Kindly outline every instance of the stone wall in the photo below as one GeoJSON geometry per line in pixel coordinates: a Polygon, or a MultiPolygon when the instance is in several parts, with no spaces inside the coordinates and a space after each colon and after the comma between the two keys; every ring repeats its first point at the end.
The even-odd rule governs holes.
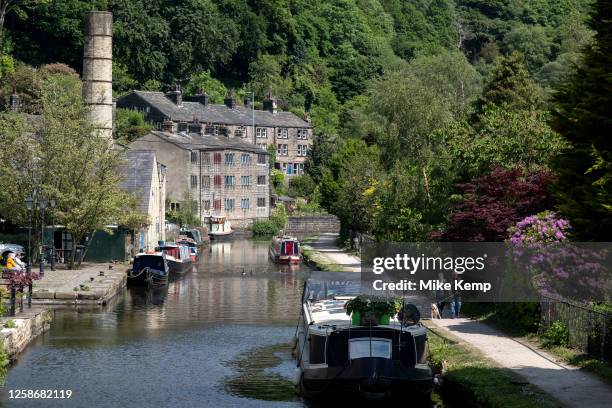
{"type": "Polygon", "coordinates": [[[36,311],[32,310],[28,311],[27,316],[23,318],[11,318],[15,324],[16,328],[3,328],[0,332],[0,337],[2,337],[3,345],[4,349],[10,360],[14,360],[26,347],[31,341],[39,335],[49,330],[50,324],[52,317],[51,311],[45,309],[36,311]]]}
{"type": "Polygon", "coordinates": [[[331,233],[338,233],[340,230],[340,222],[336,216],[332,215],[317,215],[313,216],[289,216],[286,232],[298,234],[318,233],[322,233],[326,232],[331,233]]]}

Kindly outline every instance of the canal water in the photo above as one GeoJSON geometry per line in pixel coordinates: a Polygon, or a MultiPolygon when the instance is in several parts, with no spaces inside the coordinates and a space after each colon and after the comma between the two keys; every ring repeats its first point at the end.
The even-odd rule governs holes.
{"type": "Polygon", "coordinates": [[[2,394],[2,406],[9,407],[235,407],[300,407],[309,405],[294,395],[290,382],[293,370],[288,344],[295,332],[303,283],[310,273],[306,265],[291,269],[271,263],[268,258],[268,243],[244,238],[231,241],[214,243],[205,249],[197,268],[160,290],[129,288],[104,310],[56,310],[50,331],[39,338],[26,349],[15,366],[10,368],[2,394]],[[51,400],[10,399],[10,390],[71,390],[71,398],[51,400]]]}

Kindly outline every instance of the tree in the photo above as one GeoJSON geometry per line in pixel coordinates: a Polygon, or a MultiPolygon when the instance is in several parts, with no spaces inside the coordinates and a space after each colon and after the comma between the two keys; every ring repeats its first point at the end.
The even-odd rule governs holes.
{"type": "Polygon", "coordinates": [[[4,25],[7,14],[12,11],[16,13],[21,17],[28,17],[22,7],[25,6],[35,5],[35,4],[44,2],[49,0],[0,0],[0,50],[2,49],[3,41],[3,35],[4,25]]]}
{"type": "Polygon", "coordinates": [[[12,147],[3,149],[0,191],[7,192],[3,212],[19,223],[25,222],[25,197],[33,194],[37,201],[43,196],[56,201],[55,213],[57,222],[64,225],[73,238],[72,259],[69,259],[69,267],[73,267],[76,246],[97,230],[104,229],[106,225],[118,222],[128,214],[135,211],[131,197],[120,189],[120,175],[121,153],[112,147],[108,140],[98,136],[94,127],[88,118],[87,109],[82,100],[82,86],[80,80],[74,76],[52,74],[42,81],[40,101],[42,116],[27,123],[21,115],[14,113],[3,114],[0,124],[0,134],[11,139],[5,141],[12,147]]]}
{"type": "Polygon", "coordinates": [[[222,82],[212,77],[210,71],[204,71],[193,75],[185,88],[185,93],[188,95],[194,95],[200,92],[204,92],[208,95],[210,103],[222,104],[228,92],[228,90],[222,82]]]}
{"type": "Polygon", "coordinates": [[[492,78],[485,86],[482,95],[478,100],[476,104],[476,115],[483,114],[487,107],[496,106],[508,110],[532,110],[540,107],[542,103],[540,95],[535,85],[523,63],[523,57],[518,52],[514,52],[510,55],[499,59],[492,73],[492,78]]]}
{"type": "Polygon", "coordinates": [[[508,238],[508,229],[527,216],[551,209],[553,205],[552,196],[548,190],[554,179],[553,175],[549,172],[542,172],[528,173],[518,169],[506,170],[498,168],[486,175],[477,178],[469,182],[457,186],[461,192],[462,198],[451,213],[448,225],[445,231],[432,234],[432,238],[445,241],[479,242],[477,241],[493,242],[502,241],[508,238]]]}
{"type": "Polygon", "coordinates": [[[453,156],[457,162],[462,177],[471,178],[475,176],[484,174],[496,167],[511,169],[518,167],[528,171],[536,171],[548,168],[551,158],[558,154],[567,144],[548,124],[549,112],[537,110],[508,110],[495,106],[491,106],[480,116],[478,125],[474,127],[464,122],[454,124],[446,133],[446,139],[453,156]]]}
{"type": "Polygon", "coordinates": [[[609,73],[612,62],[612,26],[608,23],[612,17],[612,5],[609,1],[597,0],[593,7],[594,11],[589,25],[595,32],[594,41],[584,52],[582,62],[573,74],[560,86],[554,99],[553,126],[572,146],[554,159],[553,168],[558,175],[555,195],[561,215],[568,218],[573,226],[576,239],[588,241],[612,241],[612,214],[609,210],[609,193],[605,188],[610,186],[604,181],[610,179],[612,172],[610,166],[604,164],[612,161],[612,123],[610,119],[610,106],[612,106],[612,78],[609,73]]]}
{"type": "Polygon", "coordinates": [[[153,130],[153,125],[150,123],[145,121],[144,113],[129,109],[117,108],[115,116],[115,133],[114,137],[119,143],[128,144],[153,130]]]}

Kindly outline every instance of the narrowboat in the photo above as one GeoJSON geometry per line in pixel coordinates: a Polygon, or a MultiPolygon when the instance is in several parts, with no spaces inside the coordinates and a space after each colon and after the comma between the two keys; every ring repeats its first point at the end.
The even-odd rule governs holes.
{"type": "Polygon", "coordinates": [[[160,252],[164,254],[171,274],[183,274],[189,271],[193,267],[194,263],[191,258],[188,247],[187,245],[171,243],[166,243],[165,245],[161,245],[155,248],[155,252],[160,252]]]}
{"type": "Polygon", "coordinates": [[[274,236],[269,248],[269,254],[273,261],[279,263],[296,264],[301,262],[301,246],[297,238],[285,235],[274,236]]]}
{"type": "Polygon", "coordinates": [[[168,282],[169,268],[163,253],[138,253],[134,258],[131,270],[128,271],[127,279],[129,284],[145,286],[157,286],[166,285],[168,282]]]}
{"type": "Polygon", "coordinates": [[[208,228],[208,232],[210,239],[214,240],[218,240],[230,237],[234,232],[232,228],[230,223],[225,216],[216,216],[212,215],[205,218],[206,223],[208,228]]]}
{"type": "Polygon", "coordinates": [[[188,247],[190,257],[194,263],[197,263],[198,259],[199,252],[198,251],[198,246],[194,239],[188,237],[183,235],[180,235],[177,241],[177,243],[185,245],[188,247]]]}
{"type": "Polygon", "coordinates": [[[410,401],[412,406],[420,406],[430,401],[435,377],[427,359],[427,329],[419,322],[420,316],[415,305],[401,303],[400,318],[372,319],[354,319],[346,313],[347,302],[361,293],[361,284],[354,278],[342,278],[346,273],[334,272],[334,276],[323,279],[312,277],[305,282],[300,319],[298,323],[293,352],[296,359],[296,379],[301,395],[308,398],[341,395],[346,398],[389,399],[399,398],[405,402],[410,401]]]}

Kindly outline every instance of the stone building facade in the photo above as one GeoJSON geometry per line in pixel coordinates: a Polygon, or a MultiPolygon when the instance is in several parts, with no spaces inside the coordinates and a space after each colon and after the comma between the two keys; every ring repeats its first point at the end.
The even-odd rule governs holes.
{"type": "Polygon", "coordinates": [[[121,169],[123,178],[122,188],[137,197],[139,210],[148,216],[149,223],[138,231],[134,231],[134,240],[133,245],[135,249],[152,250],[160,240],[165,240],[165,214],[167,171],[166,166],[158,162],[156,153],[153,149],[145,150],[130,149],[125,152],[125,161],[121,169]]]}
{"type": "Polygon", "coordinates": [[[226,97],[224,104],[212,104],[208,102],[208,96],[204,94],[183,98],[180,88],[176,87],[171,91],[165,94],[161,92],[135,91],[118,99],[117,107],[137,110],[143,112],[146,120],[154,124],[157,130],[163,130],[176,133],[183,132],[240,139],[261,148],[266,148],[271,145],[276,149],[276,168],[283,171],[288,177],[303,173],[307,153],[313,142],[312,127],[308,120],[303,119],[290,112],[278,111],[275,99],[270,97],[263,101],[263,110],[254,109],[248,103],[238,104],[231,94],[226,97]]]}
{"type": "Polygon", "coordinates": [[[195,133],[153,131],[130,144],[130,149],[153,149],[160,160],[167,165],[167,196],[172,210],[187,199],[197,203],[196,210],[202,223],[210,215],[226,216],[234,228],[243,229],[251,225],[254,220],[267,219],[270,213],[269,166],[267,151],[241,139],[195,133]]]}

